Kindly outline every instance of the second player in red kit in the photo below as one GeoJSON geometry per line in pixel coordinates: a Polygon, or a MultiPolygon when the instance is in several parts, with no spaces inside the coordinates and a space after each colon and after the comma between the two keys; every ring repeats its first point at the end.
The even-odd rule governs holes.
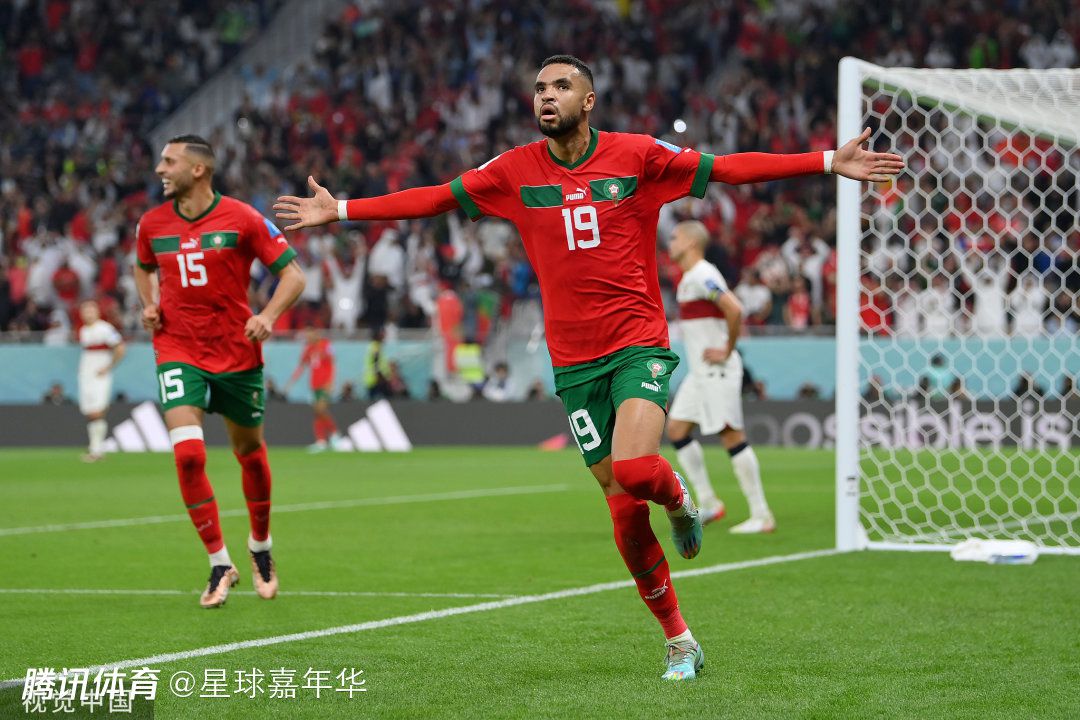
{"type": "Polygon", "coordinates": [[[670,349],[656,269],[657,222],[661,205],[687,195],[703,196],[709,181],[748,183],[833,171],[859,179],[884,179],[902,168],[899,156],[866,152],[861,146],[870,131],[834,152],[787,155],[748,153],[719,157],[681,148],[645,135],[599,132],[588,125],[596,101],[590,68],[574,56],[560,55],[545,59],[533,85],[534,118],[545,140],[514,148],[445,185],[407,190],[377,198],[338,201],[309,177],[313,198],[281,197],[275,206],[279,218],[294,221],[286,230],[344,220],[403,219],[430,216],[460,208],[474,220],[484,215],[505,218],[517,227],[541,288],[547,341],[554,367],[556,387],[584,459],[607,499],[617,546],[641,596],[665,633],[667,653],[665,679],[679,681],[694,678],[703,665],[703,651],[682,618],[665,555],[649,523],[649,502],[664,506],[671,524],[673,542],[680,555],[691,559],[698,554],[702,537],[700,516],[683,482],[659,453],[671,374],[680,360],[670,349]]]}
{"type": "Polygon", "coordinates": [[[142,324],[153,335],[160,399],[172,444],[182,497],[208,555],[212,573],[199,603],[208,609],[222,606],[239,577],[223,540],[217,503],[206,473],[206,453],[202,425],[205,412],[221,413],[238,463],[250,521],[248,544],[255,588],[261,598],[274,598],[279,584],[271,554],[270,517],[271,473],[263,436],[264,392],[262,342],[268,338],[275,320],[299,297],[305,279],[283,234],[251,206],[213,191],[214,153],[207,141],[195,135],[175,137],[164,146],[157,168],[167,202],[142,215],[137,231],[136,285],[143,305],[142,324]],[[251,264],[257,259],[280,278],[272,297],[260,313],[253,313],[248,303],[251,264]]]}

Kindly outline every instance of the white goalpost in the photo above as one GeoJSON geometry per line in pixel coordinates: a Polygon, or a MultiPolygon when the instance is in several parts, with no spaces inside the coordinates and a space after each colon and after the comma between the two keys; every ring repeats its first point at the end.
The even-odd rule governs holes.
{"type": "Polygon", "coordinates": [[[837,179],[836,545],[841,549],[945,550],[968,538],[1019,539],[1032,541],[1045,553],[1080,554],[1080,278],[1080,70],[948,70],[881,67],[846,57],[839,68],[838,139],[843,142],[872,127],[872,148],[902,154],[909,168],[892,183],[874,184],[837,179]]]}

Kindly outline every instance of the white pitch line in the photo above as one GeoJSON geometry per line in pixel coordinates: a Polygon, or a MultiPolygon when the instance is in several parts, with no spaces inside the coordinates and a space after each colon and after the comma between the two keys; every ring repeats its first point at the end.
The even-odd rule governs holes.
{"type": "MultiPolygon", "coordinates": [[[[558,492],[566,491],[570,487],[565,484],[524,486],[469,490],[427,494],[364,498],[349,500],[327,501],[275,506],[270,511],[274,514],[360,507],[471,499],[558,492]]],[[[24,527],[0,528],[0,537],[30,534],[136,526],[175,522],[190,522],[190,517],[186,514],[165,515],[24,527]]],[[[221,510],[220,517],[247,517],[248,510],[221,510]]]]}
{"type": "MultiPolygon", "coordinates": [[[[154,589],[37,588],[0,588],[0,594],[57,595],[128,596],[188,596],[201,594],[202,590],[154,589]]],[[[480,593],[455,593],[372,591],[280,591],[277,596],[300,597],[384,597],[407,598],[461,598],[465,599],[488,598],[512,598],[518,596],[510,594],[480,593]]],[[[229,595],[238,595],[255,596],[255,591],[240,591],[232,590],[229,595]]]]}
{"type": "MultiPolygon", "coordinates": [[[[92,667],[90,671],[121,669],[158,665],[200,657],[222,654],[240,650],[361,632],[464,615],[491,611],[530,604],[583,596],[619,589],[634,587],[634,580],[622,580],[567,589],[543,594],[519,596],[493,601],[322,629],[223,644],[183,651],[114,662],[92,667]]],[[[673,578],[687,578],[830,556],[845,552],[837,549],[825,549],[716,565],[672,573],[673,578]]],[[[21,686],[26,678],[17,678],[0,682],[0,689],[21,686]]]]}

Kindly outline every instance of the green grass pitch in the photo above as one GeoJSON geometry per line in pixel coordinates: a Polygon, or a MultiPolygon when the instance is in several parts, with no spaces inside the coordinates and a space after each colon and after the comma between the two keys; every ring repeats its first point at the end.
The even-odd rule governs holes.
{"type": "MultiPolygon", "coordinates": [[[[155,718],[428,718],[1064,718],[1080,716],[1080,557],[1043,557],[1032,567],[955,563],[944,554],[865,552],[796,560],[675,579],[684,614],[707,654],[700,679],[679,686],[661,683],[663,644],[658,628],[633,589],[626,587],[367,630],[151,664],[162,677],[155,718]],[[353,696],[297,690],[297,700],[232,694],[226,699],[175,698],[166,685],[173,672],[189,671],[202,683],[206,670],[226,670],[231,694],[237,671],[277,670],[296,670],[299,685],[306,670],[363,669],[367,691],[353,696]]],[[[116,455],[97,465],[80,464],[77,450],[0,452],[0,680],[22,677],[30,667],[83,667],[375,621],[628,579],[612,540],[606,505],[576,451],[545,453],[530,449],[421,449],[408,454],[308,454],[271,448],[276,513],[272,527],[283,593],[271,603],[252,596],[244,542],[247,530],[237,464],[225,450],[211,450],[208,470],[222,510],[226,538],[242,580],[223,610],[202,611],[196,599],[208,573],[204,552],[183,512],[170,456],[116,455]],[[129,518],[157,518],[132,524],[93,522],[129,518]]],[[[758,449],[766,490],[779,524],[772,536],[735,537],[726,530],[747,513],[722,450],[707,449],[716,487],[729,504],[729,518],[706,529],[702,555],[690,562],[675,556],[662,512],[654,512],[655,526],[675,571],[824,549],[833,546],[833,456],[828,452],[758,449]]],[[[8,689],[0,716],[26,717],[8,689]]]]}

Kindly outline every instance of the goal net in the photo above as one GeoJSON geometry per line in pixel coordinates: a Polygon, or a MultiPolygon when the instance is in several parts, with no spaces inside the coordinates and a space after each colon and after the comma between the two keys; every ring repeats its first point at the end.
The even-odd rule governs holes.
{"type": "Polygon", "coordinates": [[[908,169],[892,183],[875,184],[838,179],[837,418],[837,543],[840,548],[945,549],[969,537],[1031,540],[1047,552],[1080,554],[1080,389],[1080,347],[1080,70],[938,70],[880,67],[847,57],[840,66],[839,137],[843,142],[872,127],[872,149],[903,154],[908,169]]]}

